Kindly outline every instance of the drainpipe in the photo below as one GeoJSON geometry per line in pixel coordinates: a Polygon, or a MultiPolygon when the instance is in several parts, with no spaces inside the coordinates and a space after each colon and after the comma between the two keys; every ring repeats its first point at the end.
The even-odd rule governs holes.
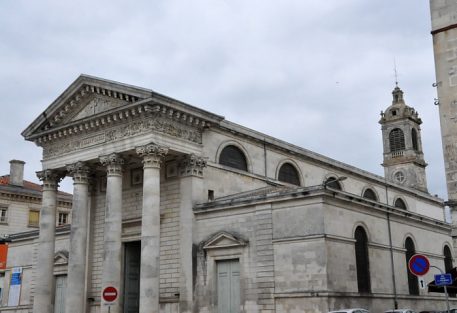
{"type": "MultiPolygon", "coordinates": [[[[392,242],[391,226],[390,221],[390,214],[391,213],[387,212],[387,223],[388,227],[389,243],[390,256],[392,273],[393,292],[394,294],[394,308],[398,310],[398,303],[396,287],[396,281],[394,263],[393,249],[392,242]]],[[[385,187],[386,203],[388,206],[388,189],[387,182],[385,182],[385,187]]]]}
{"type": "Polygon", "coordinates": [[[267,156],[266,145],[266,141],[264,137],[263,142],[264,158],[264,167],[265,171],[264,175],[266,179],[267,177],[267,156]]]}

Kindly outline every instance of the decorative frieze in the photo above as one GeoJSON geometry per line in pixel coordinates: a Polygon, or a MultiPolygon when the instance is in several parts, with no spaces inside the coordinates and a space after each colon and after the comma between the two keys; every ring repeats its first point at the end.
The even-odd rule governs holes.
{"type": "Polygon", "coordinates": [[[83,162],[76,162],[76,163],[68,165],[67,166],[67,170],[70,176],[73,177],[74,183],[84,184],[88,184],[89,182],[89,178],[90,170],[88,166],[83,162]]]}
{"type": "Polygon", "coordinates": [[[207,161],[204,157],[197,156],[194,154],[190,154],[181,158],[178,165],[179,171],[180,176],[194,176],[203,177],[203,168],[207,166],[207,161]]]}
{"type": "Polygon", "coordinates": [[[108,176],[113,175],[122,175],[122,167],[124,163],[124,159],[120,157],[120,155],[116,153],[113,153],[108,155],[100,157],[100,163],[104,166],[106,167],[108,176]]]}
{"type": "Polygon", "coordinates": [[[146,118],[136,121],[126,121],[119,125],[94,133],[89,134],[81,131],[78,136],[68,137],[58,141],[47,141],[40,144],[44,147],[43,154],[44,158],[49,158],[72,152],[84,148],[107,143],[114,142],[155,131],[162,133],[181,139],[195,143],[202,144],[202,134],[201,130],[192,127],[188,125],[184,125],[157,115],[150,118],[146,118]]]}
{"type": "Polygon", "coordinates": [[[151,167],[160,168],[162,162],[164,158],[168,152],[168,148],[159,146],[155,144],[154,145],[153,143],[142,146],[136,148],[136,153],[141,157],[143,157],[143,161],[144,167],[151,167]]]}
{"type": "Polygon", "coordinates": [[[50,190],[55,190],[59,187],[59,183],[65,175],[63,171],[48,169],[46,170],[36,172],[38,179],[43,182],[43,189],[50,190]]]}

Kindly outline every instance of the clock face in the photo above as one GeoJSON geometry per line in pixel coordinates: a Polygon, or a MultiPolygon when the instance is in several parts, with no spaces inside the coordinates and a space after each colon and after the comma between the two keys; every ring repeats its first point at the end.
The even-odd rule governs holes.
{"type": "Polygon", "coordinates": [[[395,172],[393,176],[394,176],[395,183],[396,182],[401,184],[404,183],[406,180],[406,176],[404,172],[402,171],[399,171],[395,172]]]}

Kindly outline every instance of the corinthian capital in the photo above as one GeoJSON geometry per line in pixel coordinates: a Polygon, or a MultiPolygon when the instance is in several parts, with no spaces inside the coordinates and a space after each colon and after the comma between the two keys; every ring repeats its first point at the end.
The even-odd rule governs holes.
{"type": "Polygon", "coordinates": [[[106,167],[107,171],[107,175],[122,175],[122,166],[124,163],[124,159],[119,156],[121,155],[114,153],[108,155],[102,156],[101,155],[99,159],[101,164],[106,167]]]}
{"type": "Polygon", "coordinates": [[[136,153],[141,157],[143,157],[143,163],[144,167],[151,167],[160,168],[160,166],[164,158],[168,152],[168,148],[159,146],[155,144],[146,144],[148,145],[141,146],[136,148],[136,153]]]}
{"type": "Polygon", "coordinates": [[[83,162],[76,162],[76,163],[68,165],[67,166],[67,172],[68,170],[70,176],[74,178],[73,179],[74,183],[87,184],[89,183],[89,176],[90,170],[88,166],[83,162]]]}
{"type": "Polygon", "coordinates": [[[207,161],[204,157],[197,156],[194,154],[190,154],[181,158],[178,164],[180,177],[181,176],[193,176],[202,177],[203,175],[203,168],[207,166],[207,161]]]}
{"type": "Polygon", "coordinates": [[[36,173],[39,180],[43,182],[43,190],[47,189],[50,190],[57,190],[59,183],[61,180],[65,175],[63,171],[48,169],[47,170],[37,171],[36,173]]]}

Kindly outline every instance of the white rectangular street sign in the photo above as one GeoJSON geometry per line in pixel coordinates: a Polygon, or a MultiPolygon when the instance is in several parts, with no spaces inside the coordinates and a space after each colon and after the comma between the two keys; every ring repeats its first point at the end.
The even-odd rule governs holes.
{"type": "Polygon", "coordinates": [[[423,277],[419,277],[418,282],[419,280],[419,285],[421,289],[425,289],[426,287],[425,281],[423,277]]]}

